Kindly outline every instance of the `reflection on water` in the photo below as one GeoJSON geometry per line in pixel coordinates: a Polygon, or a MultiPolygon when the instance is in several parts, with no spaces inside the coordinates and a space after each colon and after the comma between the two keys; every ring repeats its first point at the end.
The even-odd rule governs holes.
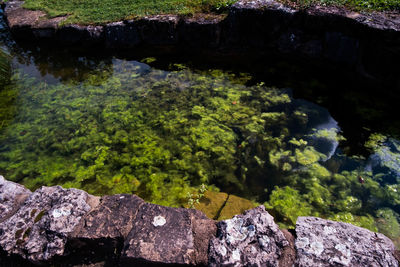
{"type": "Polygon", "coordinates": [[[187,194],[196,190],[203,182],[209,189],[234,193],[266,205],[280,223],[292,228],[298,215],[313,215],[348,222],[382,232],[398,242],[400,234],[399,217],[400,210],[399,143],[395,138],[377,134],[371,136],[366,146],[371,155],[367,157],[345,155],[339,145],[344,139],[338,123],[325,108],[313,103],[293,97],[290,89],[278,89],[255,81],[250,75],[212,69],[187,68],[186,65],[149,58],[140,61],[119,59],[107,56],[95,56],[69,55],[67,50],[52,53],[19,49],[16,44],[8,41],[8,47],[13,55],[14,74],[11,84],[1,90],[2,121],[0,127],[0,173],[31,188],[58,184],[68,187],[82,188],[94,194],[135,193],[152,202],[172,206],[181,206],[187,204],[187,194]]]}

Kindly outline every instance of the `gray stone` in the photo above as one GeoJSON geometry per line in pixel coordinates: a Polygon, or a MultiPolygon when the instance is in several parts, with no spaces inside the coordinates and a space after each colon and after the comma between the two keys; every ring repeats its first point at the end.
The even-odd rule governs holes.
{"type": "Polygon", "coordinates": [[[104,28],[105,36],[105,43],[106,47],[111,48],[117,48],[121,47],[126,48],[131,48],[139,44],[141,41],[140,35],[138,31],[135,23],[131,22],[116,22],[107,24],[104,28]]]}
{"type": "Polygon", "coordinates": [[[125,239],[131,230],[132,228],[132,224],[135,220],[139,207],[145,203],[145,201],[135,195],[120,194],[122,195],[105,196],[100,199],[100,204],[86,215],[83,219],[79,228],[78,227],[70,237],[74,238],[95,240],[98,239],[116,239],[118,238],[125,239]]]}
{"type": "Polygon", "coordinates": [[[268,9],[278,10],[290,13],[295,13],[298,11],[279,2],[272,0],[239,0],[233,5],[232,6],[233,9],[255,9],[259,10],[268,9]]]}
{"type": "Polygon", "coordinates": [[[72,189],[64,189],[58,186],[52,187],[42,187],[31,194],[17,212],[12,216],[0,224],[0,247],[9,254],[16,254],[35,263],[38,263],[52,260],[56,255],[63,255],[66,241],[68,236],[80,222],[82,218],[91,208],[90,204],[94,198],[82,190],[72,189]]]}
{"type": "Polygon", "coordinates": [[[206,16],[202,15],[196,15],[189,18],[184,19],[181,24],[179,30],[180,42],[186,46],[195,47],[218,47],[220,44],[222,36],[222,25],[225,17],[220,15],[210,15],[206,16]]]}
{"type": "Polygon", "coordinates": [[[391,240],[382,234],[372,232],[366,229],[346,223],[332,221],[314,217],[299,217],[296,223],[296,233],[297,237],[295,243],[297,253],[296,266],[381,266],[394,267],[399,265],[394,256],[395,247],[391,240]]]}
{"type": "Polygon", "coordinates": [[[5,180],[3,176],[0,175],[0,223],[2,222],[14,214],[19,208],[25,200],[31,193],[31,191],[27,189],[23,186],[16,183],[5,180]]]}
{"type": "Polygon", "coordinates": [[[135,21],[130,21],[130,23],[135,23],[136,27],[141,39],[145,45],[170,45],[177,44],[178,42],[177,26],[179,22],[179,17],[174,15],[156,15],[154,16],[147,16],[139,19],[135,21]]]}
{"type": "Polygon", "coordinates": [[[208,254],[209,244],[210,240],[216,236],[217,228],[215,221],[205,218],[203,213],[199,211],[195,210],[190,210],[190,216],[192,228],[192,232],[194,241],[195,255],[195,259],[194,261],[195,265],[205,266],[208,265],[208,254]]]}
{"type": "Polygon", "coordinates": [[[203,213],[195,210],[191,210],[180,208],[173,208],[160,206],[147,203],[141,206],[134,222],[132,230],[125,242],[122,258],[125,264],[161,263],[168,264],[194,265],[197,263],[207,263],[207,258],[204,253],[210,239],[213,235],[213,231],[207,231],[213,226],[214,222],[206,217],[203,213]],[[195,244],[202,243],[202,247],[195,248],[195,244]],[[197,223],[193,228],[194,222],[197,223]]]}
{"type": "Polygon", "coordinates": [[[58,29],[56,35],[56,40],[64,45],[74,45],[79,44],[87,46],[104,42],[105,37],[104,28],[103,26],[83,26],[77,25],[71,24],[73,25],[66,25],[58,29]]]}
{"type": "Polygon", "coordinates": [[[260,206],[246,212],[242,215],[235,216],[231,219],[219,222],[218,227],[217,238],[213,238],[210,242],[209,257],[210,266],[279,266],[279,262],[282,254],[282,250],[289,245],[288,241],[275,223],[272,216],[266,211],[264,206],[260,206]]]}

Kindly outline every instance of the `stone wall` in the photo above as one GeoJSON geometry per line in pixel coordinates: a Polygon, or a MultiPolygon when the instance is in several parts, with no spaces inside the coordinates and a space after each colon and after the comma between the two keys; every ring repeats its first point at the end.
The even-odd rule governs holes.
{"type": "Polygon", "coordinates": [[[71,25],[59,26],[66,17],[48,19],[43,12],[22,9],[23,2],[19,0],[11,0],[6,3],[5,14],[11,31],[17,39],[73,46],[90,46],[94,45],[119,50],[123,49],[132,50],[139,47],[175,47],[179,51],[209,50],[213,53],[230,54],[257,55],[275,53],[292,57],[338,64],[338,66],[352,69],[358,74],[372,81],[379,81],[393,87],[400,87],[400,71],[397,66],[400,59],[400,13],[360,13],[334,7],[315,6],[305,9],[297,9],[283,5],[273,0],[240,0],[231,7],[228,15],[196,15],[191,18],[171,15],[150,16],[139,19],[116,22],[98,26],[89,26],[71,25]]]}
{"type": "Polygon", "coordinates": [[[65,266],[186,266],[291,266],[387,266],[398,266],[398,252],[391,241],[384,235],[345,223],[331,221],[313,217],[299,217],[293,234],[278,227],[269,213],[261,206],[254,208],[232,218],[218,222],[208,218],[199,210],[165,207],[148,203],[134,195],[119,195],[96,197],[77,189],[64,189],[58,186],[40,188],[33,192],[0,176],[0,266],[19,266],[42,265],[65,266]]]}

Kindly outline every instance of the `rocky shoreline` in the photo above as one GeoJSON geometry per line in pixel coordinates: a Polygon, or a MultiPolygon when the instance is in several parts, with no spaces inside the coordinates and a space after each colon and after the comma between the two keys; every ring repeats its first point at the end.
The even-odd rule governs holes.
{"type": "MultiPolygon", "coordinates": [[[[64,189],[58,186],[40,188],[33,192],[0,176],[0,266],[54,265],[59,266],[128,266],[136,264],[142,266],[174,265],[183,266],[367,266],[398,266],[400,256],[393,244],[386,236],[349,224],[312,217],[299,217],[294,232],[279,229],[263,206],[257,207],[231,219],[217,222],[208,218],[200,211],[165,207],[147,203],[135,195],[120,195],[96,197],[78,189],[64,189]]],[[[155,16],[94,26],[70,25],[60,26],[65,17],[48,19],[43,12],[22,9],[23,1],[9,1],[3,6],[9,28],[16,40],[58,46],[96,46],[108,49],[132,51],[140,47],[170,47],[193,51],[207,50],[213,54],[261,55],[272,52],[295,57],[320,61],[326,64],[332,63],[349,68],[362,77],[384,85],[392,92],[400,89],[400,15],[379,13],[363,14],[332,7],[316,6],[301,10],[286,6],[272,0],[239,0],[226,16],[199,15],[190,18],[170,15],[155,16]]]]}
{"type": "Polygon", "coordinates": [[[163,15],[144,17],[138,19],[115,22],[104,25],[62,25],[66,17],[47,18],[45,12],[22,9],[23,0],[12,0],[5,4],[5,16],[10,29],[15,39],[25,42],[50,45],[60,47],[98,47],[109,50],[134,52],[142,48],[157,51],[185,51],[192,55],[204,50],[209,57],[216,55],[240,55],[244,57],[259,57],[263,55],[276,54],[297,59],[317,61],[324,65],[335,64],[340,69],[346,68],[363,78],[386,87],[400,89],[400,71],[396,64],[400,61],[400,13],[359,13],[331,6],[312,6],[306,9],[298,9],[284,5],[273,0],[240,0],[233,5],[227,15],[200,14],[190,17],[171,15],[163,15]]]}
{"type": "Polygon", "coordinates": [[[381,234],[345,223],[326,220],[314,217],[299,217],[296,224],[296,229],[291,233],[278,227],[269,213],[261,206],[247,211],[230,219],[217,222],[208,218],[199,210],[165,207],[148,203],[134,195],[119,195],[96,197],[77,189],[64,189],[58,186],[40,188],[33,192],[18,184],[6,180],[0,175],[0,266],[27,266],[44,265],[67,266],[131,266],[137,264],[141,266],[291,266],[334,266],[338,265],[351,266],[398,266],[399,254],[391,240],[381,234]]]}

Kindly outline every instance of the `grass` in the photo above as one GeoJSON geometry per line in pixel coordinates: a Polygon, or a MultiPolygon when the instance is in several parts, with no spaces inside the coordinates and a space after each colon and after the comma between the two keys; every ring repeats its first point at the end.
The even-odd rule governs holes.
{"type": "MultiPolygon", "coordinates": [[[[197,13],[220,13],[226,11],[236,0],[25,0],[25,8],[45,11],[50,17],[69,16],[65,23],[92,24],[103,24],[109,22],[124,20],[147,15],[166,14],[191,15],[197,13]]],[[[353,10],[380,11],[400,11],[400,0],[280,0],[281,2],[303,8],[314,4],[344,6],[353,10]]]]}
{"type": "Polygon", "coordinates": [[[45,11],[50,17],[69,16],[66,23],[93,24],[99,24],[133,18],[142,16],[160,14],[167,14],[190,15],[197,13],[220,13],[227,9],[234,1],[230,0],[26,0],[24,6],[25,8],[45,11]]]}
{"type": "Polygon", "coordinates": [[[300,7],[302,8],[317,4],[319,5],[334,6],[345,7],[352,10],[359,11],[400,11],[400,0],[280,0],[280,1],[290,5],[300,7]]]}

